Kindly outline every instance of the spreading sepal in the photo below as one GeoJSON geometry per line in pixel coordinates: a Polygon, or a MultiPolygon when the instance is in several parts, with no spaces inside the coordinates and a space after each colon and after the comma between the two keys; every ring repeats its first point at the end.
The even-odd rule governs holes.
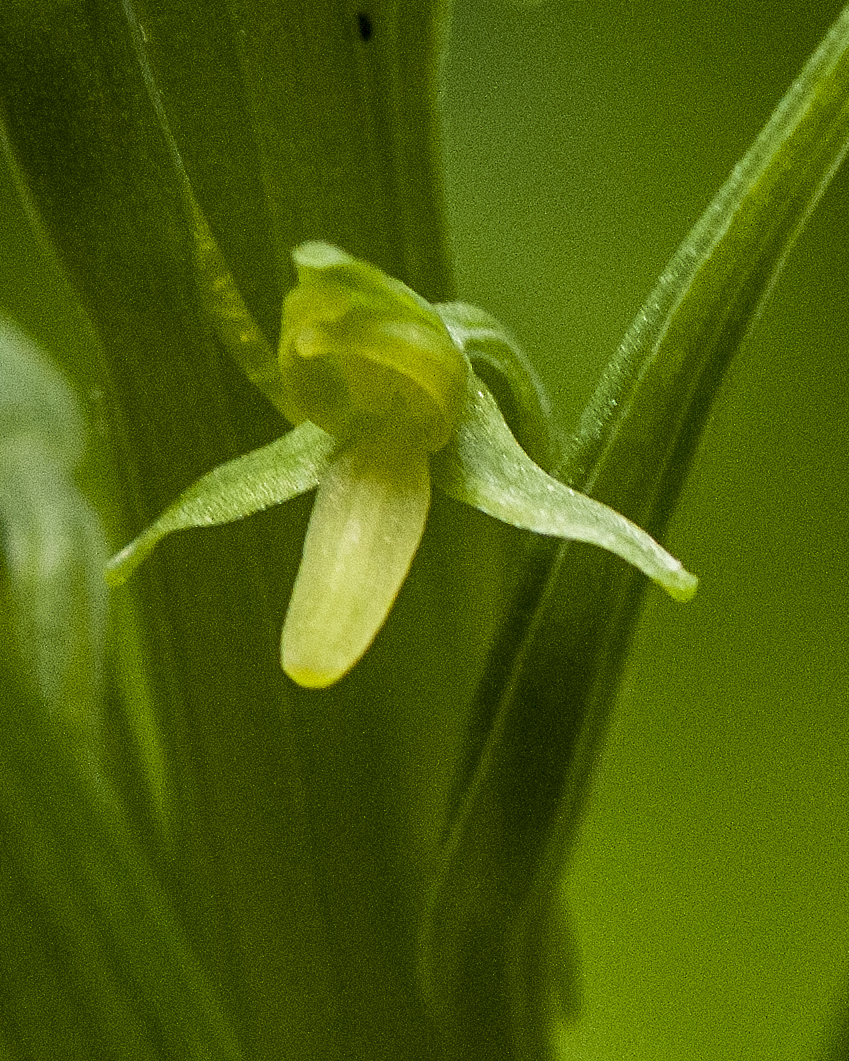
{"type": "Polygon", "coordinates": [[[661,586],[676,600],[687,601],[694,596],[699,581],[644,531],[612,509],[560,483],[537,466],[518,445],[485,384],[473,378],[461,421],[452,443],[433,460],[433,483],[454,499],[470,505],[499,520],[535,533],[597,545],[625,559],[661,586]]]}
{"type": "Polygon", "coordinates": [[[146,530],[107,563],[106,578],[110,585],[122,585],[163,538],[176,530],[219,525],[235,521],[287,501],[316,487],[329,463],[336,444],[331,437],[311,423],[304,423],[270,444],[215,468],[192,485],[146,530]]]}

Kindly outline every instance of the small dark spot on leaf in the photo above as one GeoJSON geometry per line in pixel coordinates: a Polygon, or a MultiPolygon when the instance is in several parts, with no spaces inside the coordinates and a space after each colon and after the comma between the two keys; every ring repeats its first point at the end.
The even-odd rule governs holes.
{"type": "Polygon", "coordinates": [[[357,23],[359,35],[362,41],[367,42],[371,40],[374,32],[374,28],[372,20],[367,13],[362,11],[357,13],[357,23]]]}

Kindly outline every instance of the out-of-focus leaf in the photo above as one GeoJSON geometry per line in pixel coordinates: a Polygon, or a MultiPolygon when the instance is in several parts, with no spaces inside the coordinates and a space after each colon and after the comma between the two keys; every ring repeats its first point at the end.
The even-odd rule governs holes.
{"type": "Polygon", "coordinates": [[[0,317],[0,523],[5,574],[8,583],[10,629],[33,690],[49,707],[78,749],[96,770],[101,753],[99,727],[104,691],[104,658],[107,604],[102,572],[108,549],[99,519],[75,481],[75,472],[84,452],[84,423],[69,386],[40,349],[5,318],[0,317]]]}
{"type": "MultiPolygon", "coordinates": [[[[451,827],[440,884],[434,893],[422,957],[425,979],[434,1006],[455,1029],[459,1057],[550,1057],[550,1032],[558,1016],[558,999],[547,972],[558,964],[550,932],[540,929],[559,908],[560,878],[641,597],[640,588],[625,569],[602,554],[572,545],[563,548],[550,571],[541,553],[537,578],[528,577],[512,622],[505,628],[481,692],[477,743],[460,806],[451,827]]],[[[607,370],[564,463],[564,478],[658,535],[668,519],[724,371],[754,322],[792,243],[844,155],[849,137],[849,12],[847,8],[669,266],[607,370]]]]}
{"type": "Polygon", "coordinates": [[[169,1057],[212,1061],[240,1061],[242,1050],[213,990],[177,923],[173,909],[132,841],[108,787],[87,770],[60,720],[47,714],[44,703],[7,670],[0,674],[0,827],[3,871],[0,875],[0,983],[0,1020],[10,1057],[142,1061],[169,1057]]]}
{"type": "Polygon", "coordinates": [[[17,650],[2,666],[0,808],[3,861],[0,920],[2,926],[0,1026],[8,1031],[10,1056],[154,1058],[164,1049],[172,1056],[237,1059],[241,1050],[148,868],[131,841],[106,778],[102,738],[106,604],[103,567],[108,551],[100,520],[73,479],[85,447],[84,422],[68,384],[36,345],[5,319],[0,319],[0,498],[5,588],[11,607],[4,635],[14,634],[17,650]]]}

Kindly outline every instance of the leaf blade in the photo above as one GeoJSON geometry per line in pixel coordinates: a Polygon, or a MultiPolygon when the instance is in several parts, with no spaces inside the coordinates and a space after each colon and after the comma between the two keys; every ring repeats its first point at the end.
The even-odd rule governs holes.
{"type": "Polygon", "coordinates": [[[69,384],[41,350],[10,321],[0,315],[0,523],[10,603],[9,614],[12,630],[33,687],[66,724],[69,736],[96,771],[102,755],[100,725],[105,689],[105,657],[107,602],[100,574],[108,548],[103,524],[74,478],[86,447],[85,423],[69,384]]]}
{"type": "MultiPolygon", "coordinates": [[[[553,1057],[551,1029],[558,1016],[551,992],[540,991],[550,953],[534,944],[540,925],[560,903],[560,875],[570,849],[639,608],[641,589],[629,571],[614,569],[607,557],[570,544],[561,548],[552,565],[541,550],[529,566],[528,586],[494,650],[478,699],[479,711],[491,718],[449,832],[441,880],[434,891],[422,946],[423,975],[434,1004],[454,1027],[469,1056],[487,1056],[478,1029],[496,1029],[512,1040],[515,1057],[553,1057]],[[472,969],[479,982],[490,984],[488,992],[474,988],[472,969]]],[[[724,371],[752,326],[797,235],[846,152],[849,122],[849,7],[842,14],[758,140],[674,258],[609,365],[562,465],[562,479],[617,509],[658,537],[667,523],[724,371]]]]}

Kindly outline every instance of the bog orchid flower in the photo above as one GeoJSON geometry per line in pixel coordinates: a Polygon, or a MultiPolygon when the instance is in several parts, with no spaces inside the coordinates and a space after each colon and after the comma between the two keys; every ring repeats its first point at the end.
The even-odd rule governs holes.
{"type": "MultiPolygon", "coordinates": [[[[231,522],[318,488],[281,637],[281,660],[284,671],[303,687],[323,688],[342,678],[366,652],[389,613],[422,538],[433,486],[492,517],[536,533],[597,544],[630,562],[681,601],[693,596],[698,581],[651,537],[620,514],[553,479],[527,455],[512,434],[489,390],[473,370],[468,351],[475,340],[491,340],[504,356],[512,342],[491,317],[464,304],[431,305],[399,281],[330,245],[311,241],[292,252],[299,282],[285,300],[279,353],[273,381],[265,364],[266,391],[294,427],[273,443],[216,468],[189,487],[157,521],[108,563],[107,579],[121,584],[164,536],[179,529],[231,522]]],[[[230,297],[229,324],[247,311],[223,274],[215,283],[230,297]]]]}

